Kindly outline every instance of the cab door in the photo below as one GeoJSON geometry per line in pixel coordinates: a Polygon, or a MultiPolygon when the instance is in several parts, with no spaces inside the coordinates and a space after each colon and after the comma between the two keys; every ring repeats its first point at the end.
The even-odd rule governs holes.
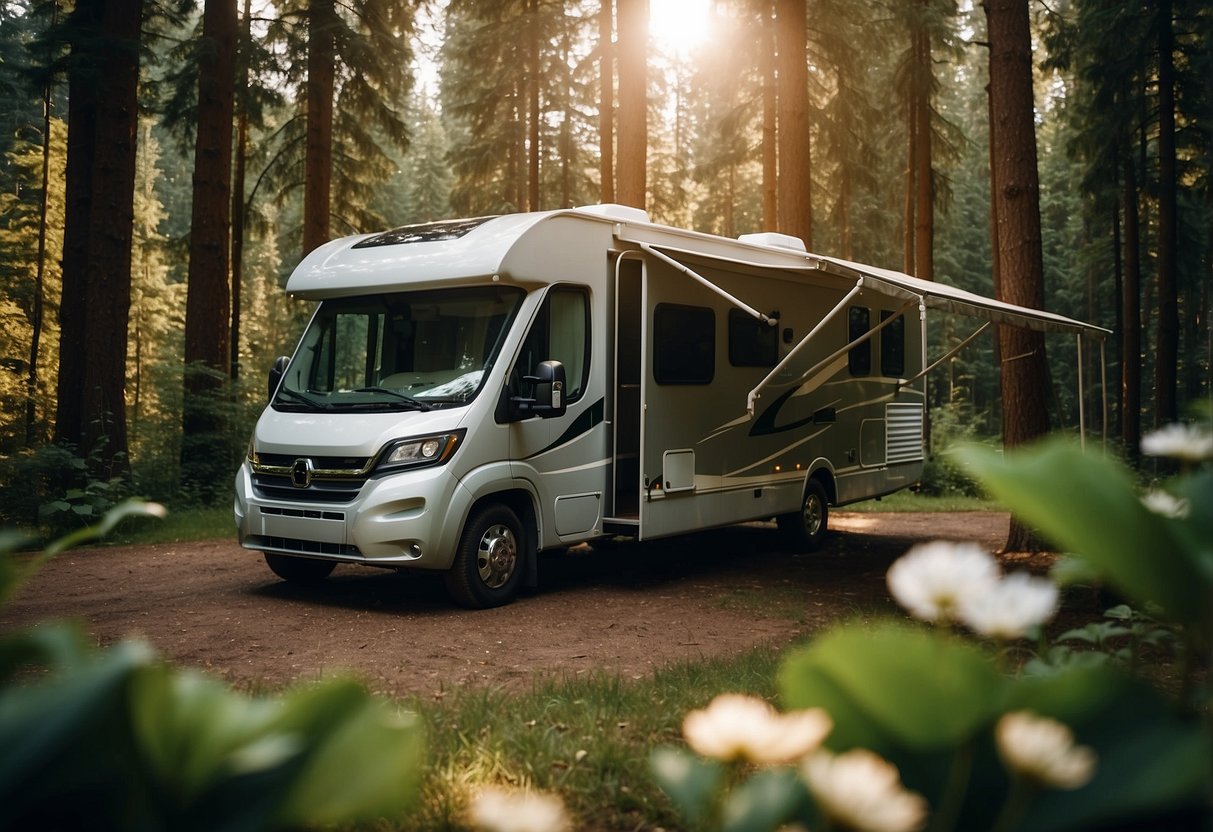
{"type": "Polygon", "coordinates": [[[541,516],[542,547],[554,546],[565,540],[592,537],[601,527],[604,491],[609,470],[608,447],[601,380],[595,383],[592,376],[591,295],[587,287],[561,284],[550,287],[528,331],[511,371],[507,396],[530,394],[525,377],[533,375],[541,362],[555,360],[564,365],[566,410],[561,416],[525,418],[510,425],[510,466],[515,477],[529,482],[538,494],[541,516]]]}

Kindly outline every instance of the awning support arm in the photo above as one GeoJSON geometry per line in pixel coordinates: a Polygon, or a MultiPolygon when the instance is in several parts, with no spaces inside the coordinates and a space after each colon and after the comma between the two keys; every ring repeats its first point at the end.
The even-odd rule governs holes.
{"type": "Polygon", "coordinates": [[[1078,416],[1079,426],[1080,448],[1085,451],[1086,444],[1085,421],[1083,364],[1084,358],[1082,333],[1078,332],[1076,336],[1077,368],[1078,403],[1078,416]]]}
{"type": "Polygon", "coordinates": [[[933,363],[911,378],[901,382],[899,386],[908,386],[923,377],[936,368],[952,358],[971,343],[987,329],[993,325],[993,321],[986,321],[975,331],[954,348],[933,363]]]}
{"type": "Polygon", "coordinates": [[[786,367],[798,354],[836,315],[840,313],[862,288],[864,282],[862,278],[856,282],[854,287],[824,316],[771,371],[760,383],[747,394],[747,411],[750,416],[754,415],[756,401],[760,396],[762,389],[786,367]]]}
{"type": "Polygon", "coordinates": [[[894,312],[878,324],[870,329],[863,335],[850,342],[819,362],[800,376],[799,381],[801,383],[820,372],[831,363],[857,346],[870,340],[875,334],[894,322],[894,320],[914,306],[922,304],[921,298],[914,298],[907,301],[894,312]]]}
{"type": "Polygon", "coordinates": [[[719,295],[732,304],[758,320],[772,327],[777,325],[778,319],[767,315],[751,307],[685,265],[652,247],[648,244],[641,242],[640,249],[666,263],[687,276],[695,280],[711,291],[719,295]]]}

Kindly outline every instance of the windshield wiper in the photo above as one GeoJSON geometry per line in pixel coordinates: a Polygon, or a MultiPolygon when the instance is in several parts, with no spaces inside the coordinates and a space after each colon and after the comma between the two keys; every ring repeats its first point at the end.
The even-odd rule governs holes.
{"type": "Polygon", "coordinates": [[[277,395],[275,401],[277,403],[279,398],[288,398],[294,400],[295,402],[305,404],[318,410],[329,410],[329,405],[304,394],[283,386],[278,389],[277,395]]]}
{"type": "Polygon", "coordinates": [[[365,387],[356,388],[353,392],[364,393],[381,393],[389,395],[402,402],[422,411],[428,411],[434,409],[431,405],[392,389],[380,386],[367,386],[365,387]]]}

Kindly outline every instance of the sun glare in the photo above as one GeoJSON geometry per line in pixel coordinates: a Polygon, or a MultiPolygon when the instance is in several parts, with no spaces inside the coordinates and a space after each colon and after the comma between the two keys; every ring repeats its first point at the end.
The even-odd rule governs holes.
{"type": "Polygon", "coordinates": [[[709,38],[711,26],[711,0],[649,0],[649,33],[656,45],[667,54],[684,57],[709,38]]]}

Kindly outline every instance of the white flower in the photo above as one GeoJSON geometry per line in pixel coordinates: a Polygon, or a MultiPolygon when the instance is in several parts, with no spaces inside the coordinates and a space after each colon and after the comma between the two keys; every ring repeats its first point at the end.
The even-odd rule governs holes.
{"type": "Polygon", "coordinates": [[[836,756],[824,751],[819,752],[804,762],[801,772],[819,809],[837,824],[859,832],[908,832],[921,828],[927,815],[927,804],[923,797],[902,787],[896,767],[876,754],[865,749],[854,749],[836,756]]]}
{"type": "Polygon", "coordinates": [[[1062,789],[1076,789],[1086,784],[1093,776],[1096,763],[1096,754],[1090,747],[1075,745],[1073,733],[1067,726],[1055,720],[1026,711],[1018,711],[1004,715],[997,724],[995,732],[999,754],[1008,769],[1039,785],[1062,789]]]}
{"type": "Polygon", "coordinates": [[[960,611],[960,619],[974,631],[988,637],[1008,640],[1022,637],[1031,629],[1047,621],[1055,613],[1058,603],[1058,589],[1051,581],[1018,571],[987,587],[981,594],[965,598],[960,611]]]}
{"type": "Polygon", "coordinates": [[[947,622],[955,619],[958,609],[965,599],[982,593],[998,579],[999,571],[997,563],[991,555],[975,543],[956,543],[944,541],[935,541],[913,547],[892,565],[887,574],[887,583],[892,596],[913,615],[921,620],[947,622]]]}
{"type": "Polygon", "coordinates": [[[824,710],[817,708],[781,714],[761,699],[741,694],[724,694],[714,698],[707,708],[690,712],[683,721],[683,733],[689,746],[700,755],[725,761],[744,760],[756,763],[786,763],[800,758],[817,749],[833,726],[832,720],[824,710]]]}
{"type": "Polygon", "coordinates": [[[1141,441],[1141,453],[1151,456],[1162,456],[1189,462],[1199,462],[1213,457],[1213,434],[1195,425],[1175,423],[1166,426],[1143,437],[1141,441]]]}
{"type": "Polygon", "coordinates": [[[474,796],[469,807],[469,819],[473,826],[486,832],[568,832],[571,828],[571,822],[559,797],[552,795],[489,786],[482,789],[474,796]]]}
{"type": "Polygon", "coordinates": [[[1182,519],[1187,517],[1190,512],[1189,500],[1177,498],[1164,491],[1156,490],[1148,493],[1140,499],[1143,504],[1150,512],[1172,519],[1182,519]]]}

